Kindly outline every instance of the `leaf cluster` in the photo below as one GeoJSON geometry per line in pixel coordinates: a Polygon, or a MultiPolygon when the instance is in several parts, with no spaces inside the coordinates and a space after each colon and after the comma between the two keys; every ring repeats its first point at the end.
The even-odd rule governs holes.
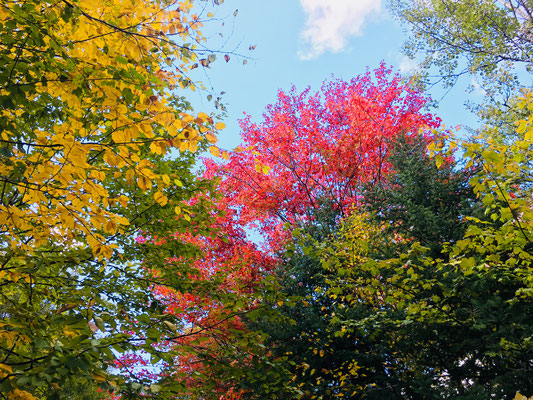
{"type": "Polygon", "coordinates": [[[171,363],[175,354],[152,344],[181,336],[182,321],[165,314],[165,306],[152,292],[153,285],[164,285],[175,290],[210,290],[192,283],[190,262],[182,265],[182,276],[168,266],[169,257],[196,258],[199,253],[197,246],[176,240],[156,247],[158,239],[190,228],[192,221],[203,231],[209,231],[208,220],[212,206],[208,196],[213,184],[195,174],[196,150],[205,150],[216,141],[215,131],[224,127],[202,111],[195,115],[181,90],[197,88],[187,76],[192,64],[203,52],[195,47],[204,39],[201,33],[202,14],[195,14],[191,1],[22,1],[4,1],[0,7],[0,222],[0,392],[3,398],[37,398],[54,395],[63,384],[97,385],[107,390],[156,395],[162,391],[149,380],[138,380],[132,372],[125,376],[116,375],[117,355],[145,349],[154,364],[162,360],[171,363]]]}

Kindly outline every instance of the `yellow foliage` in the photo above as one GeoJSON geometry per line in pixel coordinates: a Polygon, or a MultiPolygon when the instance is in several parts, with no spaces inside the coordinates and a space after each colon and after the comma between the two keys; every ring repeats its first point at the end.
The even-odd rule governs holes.
{"type": "Polygon", "coordinates": [[[7,400],[38,400],[37,398],[30,393],[22,390],[16,389],[12,390],[7,396],[7,400]]]}
{"type": "Polygon", "coordinates": [[[9,366],[4,364],[0,364],[0,379],[4,378],[13,372],[12,368],[9,366]]]}
{"type": "MultiPolygon", "coordinates": [[[[4,143],[25,143],[24,149],[13,146],[11,155],[1,157],[0,168],[3,177],[21,170],[23,175],[15,179],[1,179],[0,185],[9,186],[13,197],[23,197],[22,208],[0,201],[0,223],[4,235],[10,236],[9,245],[22,251],[30,251],[44,240],[66,240],[66,245],[91,231],[102,228],[97,216],[121,225],[121,217],[105,205],[109,195],[105,181],[121,175],[136,181],[141,190],[150,190],[154,187],[163,188],[170,184],[169,180],[156,174],[147,175],[138,163],[147,145],[155,155],[165,155],[168,146],[175,146],[181,151],[197,151],[202,132],[208,132],[213,120],[202,111],[197,118],[173,108],[168,99],[177,84],[187,79],[184,74],[193,59],[193,49],[187,53],[180,44],[170,39],[177,31],[182,38],[202,36],[198,30],[199,24],[187,25],[186,16],[193,7],[192,1],[181,1],[176,8],[164,1],[142,0],[115,0],[109,1],[79,0],[70,2],[36,1],[35,24],[50,28],[51,36],[44,36],[42,42],[10,53],[12,58],[34,60],[36,54],[54,51],[57,69],[30,65],[29,75],[13,76],[20,85],[34,85],[33,97],[36,101],[47,96],[66,117],[54,119],[28,132],[21,131],[18,122],[27,105],[22,103],[1,111],[4,121],[2,135],[4,143]],[[60,237],[52,227],[58,221],[75,235],[62,231],[60,237]],[[183,135],[177,143],[169,139],[178,134],[178,126],[183,135]],[[80,15],[69,20],[62,16],[67,12],[80,15]],[[162,62],[166,60],[174,68],[164,68],[162,62]]],[[[2,19],[6,21],[16,16],[17,2],[9,2],[2,6],[2,19]]],[[[215,136],[207,133],[206,138],[213,143],[215,136]]],[[[216,123],[214,129],[222,129],[224,124],[216,123]]],[[[0,45],[5,54],[7,45],[0,45]]]]}
{"type": "MultiPolygon", "coordinates": [[[[63,314],[80,315],[77,307],[65,309],[58,298],[67,297],[75,290],[74,302],[88,295],[80,290],[85,280],[93,282],[91,273],[76,277],[82,264],[94,275],[104,275],[110,259],[117,260],[117,236],[135,236],[147,211],[162,215],[175,194],[175,180],[192,181],[192,174],[184,178],[166,165],[183,165],[183,171],[193,167],[194,159],[178,153],[208,149],[205,143],[217,141],[212,131],[224,127],[205,113],[189,114],[180,88],[195,89],[187,74],[196,60],[195,47],[186,43],[204,40],[199,19],[187,16],[194,11],[192,0],[12,0],[0,5],[0,188],[0,272],[3,322],[0,326],[0,351],[4,365],[0,363],[0,380],[12,372],[8,364],[17,365],[30,376],[35,368],[48,371],[50,360],[48,345],[58,338],[75,338],[79,328],[63,314]],[[173,146],[178,161],[164,165],[173,146]],[[49,317],[51,322],[46,328],[36,327],[49,317]],[[54,326],[64,323],[64,329],[54,326]]],[[[13,379],[4,397],[11,400],[36,399],[13,379]]],[[[188,221],[197,214],[185,215],[173,202],[177,215],[188,221]]],[[[145,227],[155,220],[150,214],[142,223],[145,227]]],[[[89,318],[92,310],[87,306],[84,317],[89,318]]],[[[189,193],[201,190],[195,187],[189,193]]]]}
{"type": "Polygon", "coordinates": [[[215,157],[219,157],[220,155],[220,149],[216,146],[210,146],[209,151],[210,149],[211,154],[215,157]]]}
{"type": "Polygon", "coordinates": [[[379,248],[381,244],[383,226],[369,222],[369,216],[363,213],[353,212],[344,222],[340,229],[341,235],[341,240],[335,243],[336,248],[332,254],[336,257],[342,258],[344,262],[351,266],[361,266],[366,258],[371,248],[379,248]]]}
{"type": "Polygon", "coordinates": [[[532,396],[528,398],[526,396],[522,395],[521,395],[518,391],[513,399],[514,400],[533,400],[533,396],[532,396]]]}
{"type": "MultiPolygon", "coordinates": [[[[483,245],[495,246],[494,252],[508,247],[520,249],[526,246],[533,234],[533,203],[531,199],[531,165],[533,161],[533,144],[531,140],[533,136],[533,95],[531,91],[527,91],[520,100],[518,106],[523,112],[524,118],[516,122],[517,129],[512,141],[505,140],[496,135],[483,136],[481,141],[470,142],[464,145],[466,156],[470,158],[470,166],[476,166],[482,170],[472,181],[472,187],[486,208],[493,210],[491,218],[503,225],[495,232],[486,235],[494,235],[496,240],[483,245]]],[[[518,296],[533,297],[533,284],[530,267],[532,260],[531,255],[524,251],[513,251],[514,256],[505,261],[494,259],[493,267],[498,265],[507,267],[513,265],[513,273],[522,280],[525,286],[517,292],[518,296]]],[[[463,259],[460,264],[469,268],[473,268],[473,260],[463,259]]],[[[484,238],[478,234],[470,236],[472,240],[484,238]]]]}

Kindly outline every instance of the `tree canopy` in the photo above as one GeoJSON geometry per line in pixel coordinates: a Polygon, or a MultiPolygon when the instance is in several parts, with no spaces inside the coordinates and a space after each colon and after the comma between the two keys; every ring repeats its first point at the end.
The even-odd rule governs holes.
{"type": "MultiPolygon", "coordinates": [[[[0,5],[0,136],[0,274],[2,290],[0,296],[0,390],[4,398],[30,399],[51,394],[68,380],[97,382],[111,390],[136,390],[148,386],[148,392],[158,393],[158,387],[113,375],[112,363],[124,350],[145,348],[156,360],[162,352],[149,345],[163,335],[172,336],[150,287],[157,283],[179,288],[191,282],[167,273],[162,254],[150,254],[150,270],[144,267],[149,249],[135,238],[140,235],[155,237],[170,230],[187,229],[193,218],[200,225],[207,219],[210,206],[204,201],[190,203],[192,196],[209,191],[212,185],[194,174],[195,152],[216,141],[216,130],[224,127],[205,113],[193,113],[183,90],[196,88],[187,73],[204,53],[209,63],[215,58],[197,48],[204,39],[200,30],[204,21],[212,17],[205,5],[195,5],[189,1],[95,1],[89,0],[57,1],[10,1],[0,5]]],[[[160,253],[187,256],[198,254],[188,245],[176,244],[160,249],[160,253]]]]}
{"type": "Polygon", "coordinates": [[[199,89],[189,71],[216,61],[201,32],[219,1],[163,0],[9,0],[0,7],[0,394],[5,400],[77,398],[80,393],[91,398],[284,399],[366,398],[371,399],[521,399],[532,395],[533,325],[533,244],[532,183],[533,95],[520,78],[531,71],[533,4],[528,0],[391,1],[394,12],[412,26],[414,36],[406,48],[411,55],[424,50],[426,71],[435,66],[447,85],[464,73],[479,76],[492,106],[481,108],[484,126],[468,139],[444,129],[439,118],[426,110],[430,100],[415,83],[383,64],[348,81],[331,79],[318,91],[281,90],[260,121],[249,115],[240,121],[243,144],[228,152],[216,146],[218,131],[225,127],[212,115],[192,110],[187,91],[199,89]],[[198,153],[210,151],[213,157],[205,158],[199,173],[198,153]]]}
{"type": "MultiPolygon", "coordinates": [[[[404,23],[408,23],[411,31],[411,39],[406,47],[408,54],[414,57],[417,52],[422,52],[425,58],[424,62],[428,65],[434,65],[438,67],[442,77],[448,83],[455,81],[458,76],[467,73],[479,74],[486,82],[512,76],[516,71],[509,70],[509,65],[518,65],[530,71],[533,61],[533,38],[530,33],[533,26],[533,8],[531,2],[527,0],[500,1],[496,0],[439,0],[406,2],[402,0],[391,0],[390,4],[392,9],[404,23]]],[[[506,83],[517,84],[511,79],[506,83]]]]}

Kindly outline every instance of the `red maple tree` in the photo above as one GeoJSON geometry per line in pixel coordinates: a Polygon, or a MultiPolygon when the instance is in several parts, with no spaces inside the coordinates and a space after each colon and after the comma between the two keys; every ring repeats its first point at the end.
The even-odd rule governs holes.
{"type": "MultiPolygon", "coordinates": [[[[153,288],[167,306],[167,312],[184,321],[183,335],[176,343],[189,345],[191,354],[183,354],[175,360],[176,375],[192,389],[199,389],[207,378],[216,384],[210,389],[215,399],[239,399],[243,392],[230,382],[222,382],[213,363],[228,363],[223,368],[247,368],[256,354],[239,346],[239,358],[231,361],[227,345],[238,332],[246,333],[246,327],[239,315],[258,306],[254,292],[276,264],[276,254],[283,249],[290,237],[291,226],[311,220],[315,212],[325,200],[343,216],[361,202],[362,186],[379,183],[391,171],[386,158],[391,145],[398,136],[422,136],[432,141],[432,130],[439,126],[440,120],[423,111],[428,100],[400,76],[382,63],[379,68],[356,77],[348,82],[338,79],[325,82],[320,91],[313,94],[308,88],[299,94],[294,87],[289,92],[279,91],[276,103],[268,106],[261,122],[257,123],[248,115],[240,121],[243,144],[235,149],[226,163],[205,159],[205,177],[219,179],[220,198],[213,216],[215,235],[203,236],[191,230],[165,240],[180,240],[196,245],[203,255],[194,262],[193,281],[218,281],[218,291],[235,294],[233,305],[223,304],[215,293],[169,291],[162,286],[153,288]],[[246,235],[260,236],[263,246],[259,247],[246,235]]],[[[180,256],[168,261],[175,265],[176,273],[180,274],[180,256]]]]}
{"type": "Polygon", "coordinates": [[[391,69],[382,64],[377,69],[354,78],[349,82],[338,80],[326,81],[319,92],[312,94],[309,88],[299,94],[294,87],[287,93],[280,90],[276,104],[268,106],[262,122],[254,123],[249,115],[240,121],[243,143],[232,154],[229,162],[222,164],[207,160],[207,175],[221,177],[220,189],[226,198],[229,207],[239,211],[239,221],[242,225],[258,229],[272,252],[281,249],[290,231],[282,229],[285,223],[293,224],[308,220],[323,200],[329,201],[344,216],[352,206],[361,202],[362,185],[377,183],[384,178],[389,171],[387,156],[391,144],[399,135],[412,136],[423,134],[427,140],[431,140],[431,131],[440,125],[440,120],[422,111],[428,100],[400,76],[393,73],[391,69]]]}

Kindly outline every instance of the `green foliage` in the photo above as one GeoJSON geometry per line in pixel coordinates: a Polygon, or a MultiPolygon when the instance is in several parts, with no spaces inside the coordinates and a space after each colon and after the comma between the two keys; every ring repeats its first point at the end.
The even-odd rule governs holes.
{"type": "MultiPolygon", "coordinates": [[[[266,321],[258,326],[269,335],[269,342],[275,355],[289,358],[285,367],[304,398],[328,398],[339,396],[351,397],[363,393],[369,398],[401,398],[406,386],[413,395],[426,391],[427,379],[418,388],[410,377],[412,366],[403,352],[410,349],[415,339],[407,335],[418,331],[420,324],[397,326],[396,322],[404,319],[405,299],[397,300],[390,288],[384,292],[382,284],[397,275],[396,267],[388,264],[399,252],[406,251],[414,241],[422,239],[440,255],[444,241],[461,238],[465,228],[458,223],[470,210],[474,202],[464,172],[455,172],[449,163],[439,170],[427,154],[425,142],[420,138],[402,138],[391,145],[391,154],[388,161],[393,172],[386,180],[368,187],[363,191],[366,207],[372,213],[361,215],[354,209],[351,216],[339,226],[339,217],[328,202],[322,203],[312,221],[294,232],[296,247],[289,252],[286,261],[278,267],[283,292],[297,297],[294,302],[285,305],[279,310],[284,317],[282,330],[278,322],[266,321]],[[435,187],[427,186],[430,181],[435,187]],[[368,222],[371,216],[375,222],[368,222]]],[[[279,398],[293,398],[291,393],[279,398]]]]}
{"type": "Polygon", "coordinates": [[[89,382],[84,384],[78,383],[75,378],[71,381],[63,382],[60,388],[53,392],[48,394],[45,398],[48,400],[106,400],[109,396],[103,391],[99,389],[97,382],[89,382]]]}
{"type": "Polygon", "coordinates": [[[473,169],[460,169],[453,161],[453,157],[447,157],[445,162],[439,167],[431,160],[427,150],[427,143],[422,137],[414,138],[402,137],[391,145],[392,149],[388,161],[393,172],[388,178],[365,189],[365,209],[371,213],[377,222],[385,222],[387,233],[400,235],[405,239],[416,241],[430,248],[433,255],[437,256],[441,252],[443,244],[447,242],[455,242],[463,236],[465,228],[464,218],[473,213],[476,206],[475,196],[468,182],[469,175],[473,174],[473,169]]]}
{"type": "MultiPolygon", "coordinates": [[[[296,232],[296,246],[279,271],[284,292],[298,297],[278,310],[285,317],[282,330],[277,322],[266,321],[260,326],[268,335],[275,356],[287,358],[283,366],[303,398],[323,399],[359,396],[370,399],[461,399],[512,398],[517,390],[530,394],[530,363],[533,358],[530,247],[524,235],[526,219],[502,221],[501,215],[513,219],[513,212],[506,211],[507,205],[495,192],[507,182],[524,218],[529,214],[530,185],[524,183],[528,162],[527,154],[519,147],[522,175],[513,165],[517,155],[505,147],[507,156],[500,158],[490,154],[503,150],[488,144],[483,155],[476,143],[467,154],[473,164],[461,170],[454,166],[447,154],[440,154],[444,161],[439,169],[428,155],[424,143],[399,141],[390,159],[394,172],[389,181],[368,191],[367,213],[356,210],[337,227],[327,203],[316,221],[296,232]],[[499,176],[485,174],[487,164],[499,166],[499,176]]],[[[278,393],[278,398],[294,398],[294,393],[278,393]]]]}
{"type": "Polygon", "coordinates": [[[490,107],[477,109],[482,115],[496,125],[504,120],[518,88],[529,85],[525,71],[530,72],[533,65],[533,38],[531,34],[533,27],[533,4],[528,0],[512,0],[508,1],[490,0],[417,0],[413,1],[397,0],[389,0],[390,8],[402,23],[407,23],[411,36],[405,47],[406,54],[414,59],[422,55],[422,73],[427,76],[436,74],[432,71],[429,75],[429,68],[436,67],[439,81],[452,86],[463,75],[473,74],[486,94],[485,98],[490,107]]]}
{"type": "Polygon", "coordinates": [[[186,23],[192,2],[112,0],[104,2],[89,0],[61,1],[13,0],[0,5],[0,302],[0,392],[3,398],[31,399],[54,395],[55,391],[75,380],[82,388],[95,382],[105,389],[137,393],[142,387],[146,395],[164,395],[147,381],[112,374],[118,354],[145,349],[154,364],[164,360],[171,363],[180,348],[168,352],[152,344],[181,335],[167,325],[181,327],[183,323],[164,314],[165,308],[152,292],[154,285],[166,285],[172,290],[208,290],[212,289],[193,285],[187,277],[193,271],[184,261],[180,278],[166,260],[179,255],[187,259],[198,256],[196,247],[175,241],[156,248],[156,239],[189,229],[192,217],[201,232],[209,231],[208,222],[211,206],[204,195],[212,189],[212,183],[196,177],[194,151],[207,148],[207,141],[214,140],[212,130],[222,127],[204,112],[194,116],[180,89],[194,86],[185,75],[199,54],[183,42],[191,35],[200,40],[198,16],[186,23]],[[191,204],[193,197],[202,198],[191,204]]]}
{"type": "MultiPolygon", "coordinates": [[[[276,306],[279,315],[276,320],[265,318],[250,325],[253,329],[260,329],[268,335],[267,344],[271,349],[275,365],[283,373],[294,388],[283,388],[275,393],[276,398],[282,399],[305,398],[331,398],[342,395],[349,397],[370,383],[369,377],[359,373],[359,366],[353,355],[357,354],[373,367],[373,374],[383,373],[381,366],[383,353],[376,351],[370,338],[361,336],[355,341],[353,336],[344,331],[339,335],[337,321],[348,318],[357,320],[370,316],[368,304],[361,304],[347,307],[343,300],[331,286],[336,276],[336,272],[323,266],[320,257],[336,235],[338,215],[328,202],[323,202],[312,221],[293,232],[296,247],[290,249],[285,260],[279,265],[277,271],[282,293],[286,300],[276,306]]],[[[261,392],[253,392],[261,397],[261,392]]]]}
{"type": "MultiPolygon", "coordinates": [[[[371,231],[372,223],[357,215],[344,222],[340,237],[324,253],[324,263],[338,271],[337,284],[331,284],[330,293],[346,298],[356,293],[360,294],[359,302],[364,302],[373,308],[373,316],[362,319],[337,321],[342,331],[371,333],[393,358],[384,380],[375,382],[375,388],[397,388],[396,398],[424,398],[439,399],[451,396],[462,399],[512,398],[517,389],[527,394],[532,392],[530,367],[533,356],[532,336],[533,316],[531,269],[531,186],[529,177],[531,161],[530,141],[525,139],[531,131],[531,119],[519,123],[518,139],[510,146],[490,137],[483,138],[485,144],[471,143],[466,145],[466,157],[476,172],[469,181],[482,206],[478,215],[458,215],[465,225],[458,231],[442,227],[449,234],[448,243],[438,243],[438,251],[431,245],[423,246],[411,240],[408,232],[418,232],[414,224],[405,234],[390,215],[378,218],[385,221],[384,232],[401,234],[393,240],[397,252],[393,257],[383,258],[381,247],[361,258],[353,249],[371,249],[377,235],[366,236],[361,233],[371,231]],[[380,343],[380,337],[385,331],[389,340],[380,343]]],[[[450,206],[458,210],[459,199],[449,195],[450,206]]],[[[522,103],[522,107],[529,107],[531,102],[528,96],[522,103]]],[[[424,217],[411,220],[429,221],[424,217]]],[[[407,181],[399,187],[410,187],[407,181]]]]}

